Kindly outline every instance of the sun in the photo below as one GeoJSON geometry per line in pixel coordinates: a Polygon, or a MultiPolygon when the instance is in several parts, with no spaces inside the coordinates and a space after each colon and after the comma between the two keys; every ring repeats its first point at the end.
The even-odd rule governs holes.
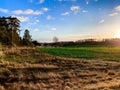
{"type": "Polygon", "coordinates": [[[120,30],[118,30],[116,34],[116,38],[120,38],[120,30]]]}

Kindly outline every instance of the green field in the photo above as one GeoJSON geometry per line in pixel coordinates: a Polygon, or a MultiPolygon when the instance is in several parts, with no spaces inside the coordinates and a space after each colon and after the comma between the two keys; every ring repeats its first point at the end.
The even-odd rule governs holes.
{"type": "Polygon", "coordinates": [[[113,60],[120,61],[120,47],[64,47],[50,48],[44,47],[46,48],[38,48],[38,50],[39,50],[46,53],[53,55],[66,57],[75,58],[79,58],[90,59],[94,59],[109,60],[113,60]]]}

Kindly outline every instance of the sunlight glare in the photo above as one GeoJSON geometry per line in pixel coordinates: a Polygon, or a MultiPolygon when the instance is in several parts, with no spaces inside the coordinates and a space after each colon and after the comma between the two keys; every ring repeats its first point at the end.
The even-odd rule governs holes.
{"type": "Polygon", "coordinates": [[[120,30],[118,30],[117,34],[116,32],[116,37],[119,38],[120,38],[120,30]]]}

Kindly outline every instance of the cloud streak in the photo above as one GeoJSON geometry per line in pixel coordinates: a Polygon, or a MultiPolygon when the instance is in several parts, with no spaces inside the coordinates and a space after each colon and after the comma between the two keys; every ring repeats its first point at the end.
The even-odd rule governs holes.
{"type": "Polygon", "coordinates": [[[42,8],[43,11],[47,12],[49,9],[45,7],[46,8],[42,8]]]}
{"type": "Polygon", "coordinates": [[[89,12],[85,10],[81,11],[84,13],[88,13],[89,12]]]}
{"type": "Polygon", "coordinates": [[[30,19],[28,17],[20,16],[14,16],[13,14],[13,17],[17,17],[19,21],[20,20],[22,22],[26,22],[30,19]]]}
{"type": "Polygon", "coordinates": [[[29,15],[40,15],[44,13],[38,10],[35,11],[31,9],[27,9],[27,10],[22,11],[24,10],[16,10],[12,11],[13,14],[17,14],[18,15],[22,14],[29,15]]]}
{"type": "Polygon", "coordinates": [[[109,14],[109,16],[115,16],[119,14],[116,12],[114,13],[109,14]]]}
{"type": "Polygon", "coordinates": [[[120,11],[120,5],[119,5],[114,8],[116,11],[120,11]]]}
{"type": "Polygon", "coordinates": [[[54,27],[50,29],[53,31],[56,31],[58,29],[54,27]]]}
{"type": "Polygon", "coordinates": [[[60,15],[64,16],[69,15],[71,13],[69,12],[65,12],[60,15]]]}
{"type": "Polygon", "coordinates": [[[0,12],[7,13],[8,13],[8,10],[6,9],[0,8],[0,12]]]}
{"type": "Polygon", "coordinates": [[[100,24],[105,22],[106,21],[102,19],[102,20],[99,21],[100,24]]]}

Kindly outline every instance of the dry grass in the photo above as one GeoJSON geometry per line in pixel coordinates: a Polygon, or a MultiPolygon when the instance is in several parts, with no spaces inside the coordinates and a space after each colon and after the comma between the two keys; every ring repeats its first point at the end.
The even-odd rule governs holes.
{"type": "Polygon", "coordinates": [[[79,59],[67,58],[53,56],[37,51],[33,49],[27,48],[19,48],[15,49],[6,51],[4,49],[4,54],[3,58],[0,62],[0,90],[120,90],[120,62],[107,61],[95,60],[83,60],[79,59]]]}

